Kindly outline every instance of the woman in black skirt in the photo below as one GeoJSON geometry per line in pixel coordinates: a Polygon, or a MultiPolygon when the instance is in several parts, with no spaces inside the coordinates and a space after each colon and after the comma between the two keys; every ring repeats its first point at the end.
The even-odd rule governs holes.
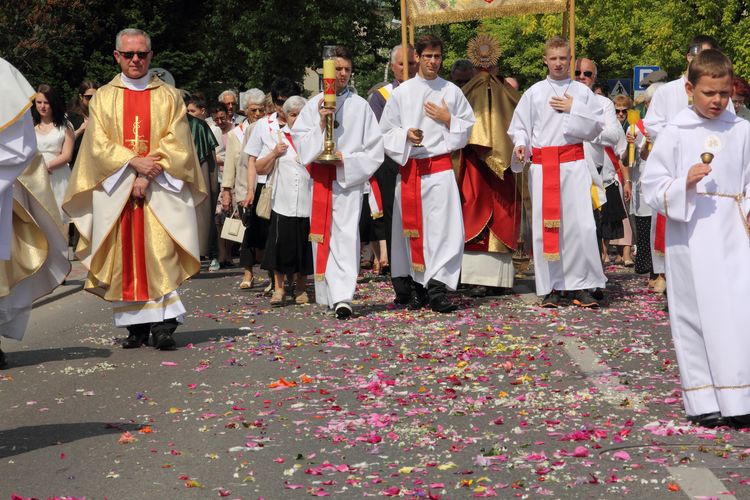
{"type": "Polygon", "coordinates": [[[270,305],[278,307],[284,304],[284,286],[285,276],[290,276],[295,282],[294,301],[298,304],[305,304],[309,302],[306,286],[307,276],[313,272],[312,247],[308,240],[310,228],[309,219],[311,207],[311,180],[305,165],[301,164],[291,137],[290,130],[299,113],[306,104],[306,100],[299,96],[291,96],[284,102],[283,109],[287,124],[280,131],[277,144],[271,154],[256,161],[256,169],[259,174],[267,174],[273,183],[272,211],[265,248],[264,257],[261,264],[262,268],[273,272],[274,280],[274,288],[270,305]]]}

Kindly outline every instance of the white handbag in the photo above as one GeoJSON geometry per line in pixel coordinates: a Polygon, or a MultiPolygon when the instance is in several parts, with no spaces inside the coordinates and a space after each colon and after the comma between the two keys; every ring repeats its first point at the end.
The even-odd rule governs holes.
{"type": "Polygon", "coordinates": [[[230,217],[226,217],[223,225],[220,237],[223,239],[241,243],[243,242],[245,230],[246,229],[238,215],[236,210],[230,217]]]}

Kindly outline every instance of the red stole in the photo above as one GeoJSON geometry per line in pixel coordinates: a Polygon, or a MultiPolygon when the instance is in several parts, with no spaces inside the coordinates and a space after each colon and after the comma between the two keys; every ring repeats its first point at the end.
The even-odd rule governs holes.
{"type": "Polygon", "coordinates": [[[516,243],[520,226],[520,213],[522,202],[515,203],[515,195],[516,185],[514,175],[507,170],[503,181],[483,163],[472,148],[465,148],[462,153],[462,167],[459,182],[462,199],[462,209],[465,231],[466,250],[489,251],[489,234],[474,242],[487,229],[513,252],[516,248],[516,243]]]}
{"type": "Polygon", "coordinates": [[[584,149],[582,143],[538,148],[532,148],[533,163],[542,165],[542,208],[543,230],[543,247],[544,259],[552,261],[560,259],[559,240],[559,232],[561,220],[561,212],[560,193],[561,189],[560,164],[584,159],[584,149]]]}
{"type": "Polygon", "coordinates": [[[416,272],[424,272],[425,268],[421,181],[421,176],[452,170],[452,163],[450,154],[444,154],[435,157],[418,159],[410,158],[405,165],[400,168],[401,180],[401,204],[403,233],[404,237],[409,238],[412,269],[416,272]]]}
{"type": "MultiPolygon", "coordinates": [[[[120,216],[120,227],[122,258],[122,293],[123,301],[149,301],[148,280],[146,262],[144,226],[144,200],[131,198],[126,204],[120,216]]],[[[151,109],[150,90],[136,91],[125,89],[123,100],[123,144],[139,156],[147,156],[150,150],[150,119],[151,109]]]]}
{"type": "Polygon", "coordinates": [[[608,146],[604,146],[604,151],[609,158],[611,162],[612,162],[620,183],[622,186],[623,182],[622,172],[619,160],[612,147],[608,146]]]}
{"type": "Polygon", "coordinates": [[[307,168],[313,183],[309,241],[318,244],[315,262],[315,279],[320,282],[324,279],[330,247],[333,203],[332,198],[332,188],[333,182],[336,178],[336,164],[321,163],[313,162],[307,168]]]}
{"type": "Polygon", "coordinates": [[[371,218],[375,219],[379,218],[383,216],[383,209],[382,198],[378,183],[374,176],[369,179],[370,189],[369,203],[371,210],[371,218]]]}
{"type": "Polygon", "coordinates": [[[665,255],[665,243],[666,221],[666,216],[657,213],[656,222],[654,245],[654,250],[657,255],[665,255]]]}

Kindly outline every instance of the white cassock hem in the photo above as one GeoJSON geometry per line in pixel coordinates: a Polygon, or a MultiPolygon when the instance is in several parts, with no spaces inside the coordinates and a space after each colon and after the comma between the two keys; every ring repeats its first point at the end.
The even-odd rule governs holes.
{"type": "Polygon", "coordinates": [[[150,301],[131,302],[117,301],[112,302],[114,321],[116,327],[125,327],[130,325],[148,323],[159,323],[169,319],[176,318],[179,324],[183,323],[184,317],[186,310],[180,299],[177,291],[173,291],[158,299],[150,301]]]}
{"type": "Polygon", "coordinates": [[[461,283],[475,285],[508,288],[512,288],[514,283],[515,270],[513,265],[512,254],[508,253],[503,253],[472,251],[465,250],[463,256],[461,272],[461,283]]]}

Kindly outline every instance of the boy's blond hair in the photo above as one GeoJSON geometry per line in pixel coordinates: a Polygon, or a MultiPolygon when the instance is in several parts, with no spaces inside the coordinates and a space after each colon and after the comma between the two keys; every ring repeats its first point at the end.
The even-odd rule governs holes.
{"type": "Polygon", "coordinates": [[[544,49],[545,56],[549,50],[561,48],[565,48],[570,53],[570,45],[567,39],[560,36],[554,36],[548,40],[545,44],[544,49]]]}

